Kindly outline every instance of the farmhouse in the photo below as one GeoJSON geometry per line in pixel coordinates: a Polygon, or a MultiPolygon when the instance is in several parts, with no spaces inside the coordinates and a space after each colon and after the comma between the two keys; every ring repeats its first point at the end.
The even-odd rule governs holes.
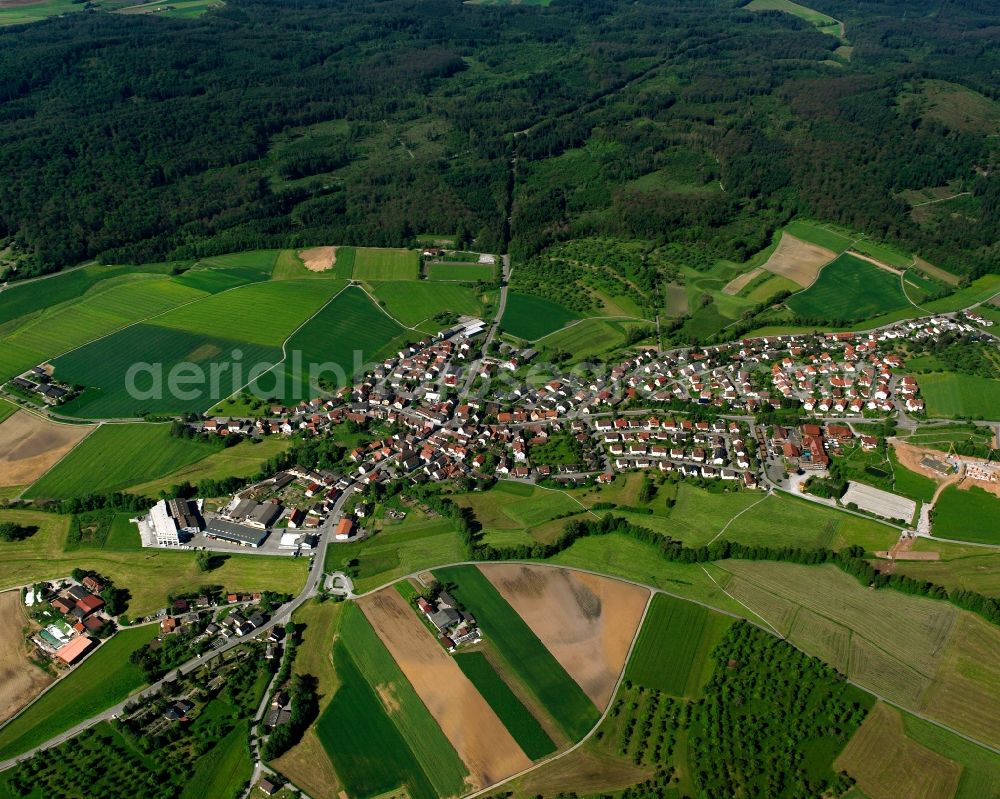
{"type": "Polygon", "coordinates": [[[79,636],[59,648],[56,652],[56,656],[67,665],[72,665],[77,662],[96,645],[95,641],[85,636],[79,636]]]}

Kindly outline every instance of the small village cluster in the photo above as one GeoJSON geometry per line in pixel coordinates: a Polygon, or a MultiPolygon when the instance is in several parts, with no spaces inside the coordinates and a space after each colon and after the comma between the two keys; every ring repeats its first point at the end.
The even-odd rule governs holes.
{"type": "Polygon", "coordinates": [[[69,580],[37,584],[26,591],[24,600],[27,607],[37,609],[37,620],[42,626],[32,637],[32,642],[41,654],[65,666],[73,666],[98,645],[98,638],[114,621],[103,612],[106,603],[99,595],[105,586],[92,576],[85,576],[80,582],[69,580]]]}
{"type": "Polygon", "coordinates": [[[435,629],[442,644],[449,652],[453,652],[459,647],[477,642],[483,638],[473,616],[460,609],[454,599],[445,591],[441,591],[431,601],[421,596],[416,601],[416,607],[423,614],[430,626],[435,629]]]}

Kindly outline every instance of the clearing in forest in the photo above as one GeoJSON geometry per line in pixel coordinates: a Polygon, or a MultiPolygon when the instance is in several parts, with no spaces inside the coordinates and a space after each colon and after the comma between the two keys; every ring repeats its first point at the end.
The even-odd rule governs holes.
{"type": "Polygon", "coordinates": [[[622,670],[649,596],[649,590],[616,580],[569,570],[519,564],[484,564],[480,569],[600,710],[607,706],[622,670]]]}

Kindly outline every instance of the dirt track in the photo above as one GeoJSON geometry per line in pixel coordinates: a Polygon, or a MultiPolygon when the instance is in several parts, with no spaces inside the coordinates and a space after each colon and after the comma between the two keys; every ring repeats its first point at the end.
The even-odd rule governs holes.
{"type": "Polygon", "coordinates": [[[82,440],[93,428],[89,426],[60,424],[47,420],[21,409],[0,425],[0,486],[18,486],[32,483],[82,440]]]}
{"type": "Polygon", "coordinates": [[[390,587],[359,600],[360,606],[406,677],[469,769],[471,788],[482,788],[529,767],[530,762],[496,715],[459,667],[417,618],[416,613],[394,588],[390,587]]]}
{"type": "Polygon", "coordinates": [[[746,273],[739,275],[724,286],[722,292],[728,295],[735,295],[737,294],[764,271],[760,266],[746,273]]]}
{"type": "Polygon", "coordinates": [[[649,596],[645,589],[607,578],[562,569],[516,564],[483,564],[480,569],[529,626],[553,655],[602,711],[609,702],[649,596]]]}
{"type": "Polygon", "coordinates": [[[767,271],[787,278],[805,288],[812,284],[818,275],[821,267],[835,259],[837,254],[817,245],[805,242],[787,233],[783,232],[778,246],[763,267],[767,271]]]}
{"type": "Polygon", "coordinates": [[[53,679],[27,660],[23,638],[23,629],[28,623],[21,605],[20,590],[0,592],[0,722],[7,720],[51,682],[53,679]]]}
{"type": "Polygon", "coordinates": [[[302,260],[306,268],[311,271],[318,272],[326,271],[333,268],[336,262],[336,247],[330,246],[324,246],[322,247],[316,247],[300,251],[298,255],[302,260]]]}

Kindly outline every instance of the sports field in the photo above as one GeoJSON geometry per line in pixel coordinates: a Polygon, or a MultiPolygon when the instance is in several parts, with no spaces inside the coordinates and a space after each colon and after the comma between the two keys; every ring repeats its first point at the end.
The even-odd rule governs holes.
{"type": "Polygon", "coordinates": [[[443,584],[454,588],[454,595],[476,618],[485,633],[495,645],[509,667],[517,674],[569,737],[575,741],[584,736],[597,721],[599,714],[593,703],[484,575],[475,566],[460,566],[434,571],[443,584]]]}
{"type": "Polygon", "coordinates": [[[100,427],[28,489],[25,496],[59,499],[117,490],[169,474],[184,466],[206,457],[216,451],[216,447],[208,443],[171,437],[169,424],[107,424],[100,427]]]}
{"type": "Polygon", "coordinates": [[[967,417],[989,419],[1000,419],[1000,380],[953,372],[937,372],[921,375],[918,380],[921,391],[926,403],[927,416],[944,418],[967,417]]]}
{"type": "Polygon", "coordinates": [[[535,718],[499,675],[482,652],[473,652],[461,653],[455,657],[455,661],[488,703],[525,753],[531,760],[536,760],[555,751],[556,746],[535,718]]]}
{"type": "Polygon", "coordinates": [[[1000,545],[1000,498],[976,486],[963,490],[952,484],[942,491],[932,512],[933,535],[937,537],[988,544],[1000,545]]]}
{"type": "Polygon", "coordinates": [[[578,317],[576,313],[548,300],[531,295],[519,294],[511,292],[508,296],[505,312],[501,322],[503,330],[517,337],[529,340],[534,340],[560,329],[578,317]]]}
{"type": "Polygon", "coordinates": [[[353,279],[367,281],[417,280],[419,276],[420,261],[418,252],[414,250],[400,249],[386,249],[358,247],[356,251],[353,270],[353,279]]]}
{"type": "Polygon", "coordinates": [[[351,287],[344,290],[324,307],[319,313],[290,338],[285,348],[286,360],[274,373],[284,381],[281,391],[268,375],[260,381],[266,392],[270,392],[270,385],[275,384],[274,396],[286,397],[286,402],[313,396],[317,392],[309,387],[310,378],[331,381],[339,387],[349,385],[354,375],[383,360],[400,342],[406,331],[378,308],[361,288],[351,287]],[[328,367],[312,375],[311,364],[328,367]],[[300,358],[301,370],[296,367],[296,357],[300,358]]]}
{"type": "Polygon", "coordinates": [[[625,674],[626,678],[637,684],[679,697],[698,698],[713,665],[708,655],[734,620],[713,612],[702,606],[663,594],[657,594],[653,599],[625,674]]]}
{"type": "Polygon", "coordinates": [[[41,743],[121,701],[144,684],[143,675],[139,668],[129,662],[130,654],[152,640],[159,631],[155,624],[131,630],[127,629],[119,632],[16,718],[0,730],[0,758],[6,759],[25,751],[41,743]]]}
{"type": "Polygon", "coordinates": [[[819,276],[810,288],[790,298],[787,302],[788,307],[799,316],[806,319],[836,322],[847,322],[879,315],[909,305],[901,289],[899,277],[868,262],[844,253],[822,269],[819,276]]]}
{"type": "Polygon", "coordinates": [[[459,281],[474,282],[478,281],[491,282],[496,278],[496,267],[488,264],[468,263],[431,263],[426,266],[428,280],[436,281],[459,281]]]}
{"type": "Polygon", "coordinates": [[[428,282],[396,281],[373,284],[373,292],[377,299],[384,303],[385,310],[404,325],[412,327],[431,319],[436,313],[445,312],[473,316],[481,316],[485,310],[479,294],[475,289],[462,286],[428,282]]]}

